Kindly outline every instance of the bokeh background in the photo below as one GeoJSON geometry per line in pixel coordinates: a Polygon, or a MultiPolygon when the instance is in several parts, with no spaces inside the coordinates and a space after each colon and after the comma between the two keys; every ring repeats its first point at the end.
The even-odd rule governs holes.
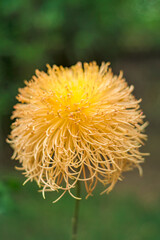
{"type": "Polygon", "coordinates": [[[0,7],[0,240],[38,240],[50,239],[65,240],[70,239],[71,231],[71,220],[74,204],[74,200],[67,194],[56,204],[51,203],[58,196],[54,193],[48,193],[46,200],[42,198],[35,183],[28,183],[23,188],[22,184],[25,179],[20,172],[16,171],[14,167],[17,163],[11,159],[12,151],[5,141],[10,130],[12,106],[17,102],[15,98],[18,88],[24,86],[24,79],[29,80],[34,73],[35,69],[46,70],[46,63],[69,66],[79,61],[89,61],[96,60],[99,64],[103,61],[110,61],[114,72],[118,74],[122,68],[127,81],[135,86],[134,94],[139,98],[143,99],[141,106],[150,124],[147,129],[149,139],[143,150],[151,154],[143,165],[144,175],[140,178],[137,170],[127,173],[123,182],[118,183],[113,191],[108,195],[98,196],[102,186],[97,187],[93,197],[81,201],[79,229],[79,239],[140,240],[160,239],[160,163],[159,159],[160,129],[160,27],[160,0],[48,0],[0,0],[0,7]]]}

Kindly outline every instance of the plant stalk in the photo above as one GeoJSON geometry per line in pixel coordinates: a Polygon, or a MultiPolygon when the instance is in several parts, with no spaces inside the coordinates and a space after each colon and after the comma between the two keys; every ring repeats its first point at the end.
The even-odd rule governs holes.
{"type": "MultiPolygon", "coordinates": [[[[80,200],[76,199],[75,198],[75,203],[74,214],[72,220],[72,240],[76,240],[77,238],[77,232],[78,224],[78,220],[79,206],[80,200]]],[[[80,181],[77,181],[76,188],[76,197],[80,198],[80,181]]]]}

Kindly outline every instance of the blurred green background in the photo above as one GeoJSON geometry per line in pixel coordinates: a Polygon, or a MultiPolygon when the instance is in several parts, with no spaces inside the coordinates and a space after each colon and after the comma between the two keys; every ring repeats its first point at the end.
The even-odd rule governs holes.
{"type": "Polygon", "coordinates": [[[49,239],[65,240],[70,239],[71,229],[71,220],[74,204],[74,200],[66,194],[57,204],[51,203],[58,196],[54,193],[48,194],[46,200],[37,192],[38,188],[35,183],[29,183],[23,188],[24,177],[14,169],[16,162],[10,160],[12,151],[5,141],[10,131],[10,118],[12,107],[16,102],[15,97],[18,88],[24,86],[23,79],[29,80],[34,73],[35,69],[46,70],[46,63],[68,66],[79,61],[89,61],[96,60],[99,64],[103,61],[110,61],[114,72],[117,74],[122,68],[127,81],[135,86],[134,94],[138,98],[143,97],[142,107],[150,124],[147,129],[149,139],[143,151],[152,153],[143,165],[144,175],[141,179],[136,170],[126,174],[123,182],[118,183],[113,191],[108,195],[98,196],[102,186],[97,186],[93,197],[81,201],[79,229],[79,239],[140,240],[160,239],[160,166],[159,155],[160,129],[160,40],[160,0],[78,0],[0,0],[0,157],[0,239],[11,240],[38,240],[49,239]]]}

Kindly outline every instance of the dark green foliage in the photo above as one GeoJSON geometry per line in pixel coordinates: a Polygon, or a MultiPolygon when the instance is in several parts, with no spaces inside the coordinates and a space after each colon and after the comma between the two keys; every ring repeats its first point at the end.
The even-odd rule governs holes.
{"type": "Polygon", "coordinates": [[[11,193],[18,190],[16,189],[19,187],[19,183],[13,179],[9,179],[6,181],[0,181],[0,218],[4,215],[9,215],[14,213],[16,209],[16,205],[11,196],[12,196],[11,193]]]}
{"type": "MultiPolygon", "coordinates": [[[[107,239],[114,240],[148,240],[152,239],[157,240],[159,239],[160,208],[158,199],[153,202],[148,202],[143,197],[138,199],[133,192],[127,193],[123,192],[121,193],[112,193],[108,195],[99,196],[97,192],[87,200],[82,200],[80,204],[80,212],[78,234],[78,239],[86,239],[90,240],[99,239],[103,240],[107,239]]],[[[27,240],[34,239],[32,240],[57,239],[61,239],[65,240],[70,239],[71,233],[71,221],[74,205],[74,200],[67,193],[57,204],[53,204],[50,202],[56,198],[56,193],[47,194],[47,199],[43,200],[41,193],[38,193],[34,184],[29,183],[18,192],[10,194],[10,198],[14,204],[14,211],[8,211],[8,214],[1,213],[0,218],[1,222],[0,229],[2,239],[9,240],[20,240],[22,239],[27,240]]],[[[0,208],[5,207],[0,203],[0,208]]],[[[8,204],[6,200],[4,204],[8,204]]]]}
{"type": "Polygon", "coordinates": [[[79,60],[88,61],[94,59],[98,61],[107,60],[121,54],[146,53],[155,52],[160,50],[160,33],[159,29],[160,23],[160,1],[156,0],[126,0],[122,1],[118,0],[80,0],[60,0],[56,1],[44,0],[1,0],[0,3],[0,116],[5,115],[10,113],[11,107],[15,101],[14,97],[17,91],[17,86],[23,86],[22,82],[24,78],[29,79],[34,72],[35,68],[43,69],[46,63],[69,65],[74,63],[79,60]]]}

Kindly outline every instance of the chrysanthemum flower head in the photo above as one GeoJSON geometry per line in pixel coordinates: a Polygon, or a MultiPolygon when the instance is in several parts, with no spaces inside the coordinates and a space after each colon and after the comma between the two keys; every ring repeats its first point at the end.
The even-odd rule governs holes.
{"type": "Polygon", "coordinates": [[[72,190],[75,186],[76,182],[80,181],[84,183],[87,195],[91,195],[93,190],[99,181],[104,185],[107,192],[111,191],[118,179],[121,179],[122,173],[137,167],[141,170],[140,165],[143,161],[143,154],[139,150],[147,136],[143,134],[143,130],[146,124],[143,121],[144,116],[139,105],[140,100],[136,100],[132,94],[133,86],[128,86],[121,72],[119,76],[113,75],[111,68],[108,68],[109,64],[102,63],[100,67],[94,62],[81,64],[80,62],[69,68],[60,67],[47,65],[48,69],[47,73],[38,71],[36,73],[29,82],[25,81],[26,86],[19,90],[19,94],[17,97],[19,103],[14,106],[15,109],[12,116],[15,120],[13,124],[9,142],[12,146],[14,150],[13,158],[19,160],[25,173],[27,180],[35,180],[42,189],[43,193],[47,191],[63,190],[63,194],[67,191],[72,195],[72,190]]]}

